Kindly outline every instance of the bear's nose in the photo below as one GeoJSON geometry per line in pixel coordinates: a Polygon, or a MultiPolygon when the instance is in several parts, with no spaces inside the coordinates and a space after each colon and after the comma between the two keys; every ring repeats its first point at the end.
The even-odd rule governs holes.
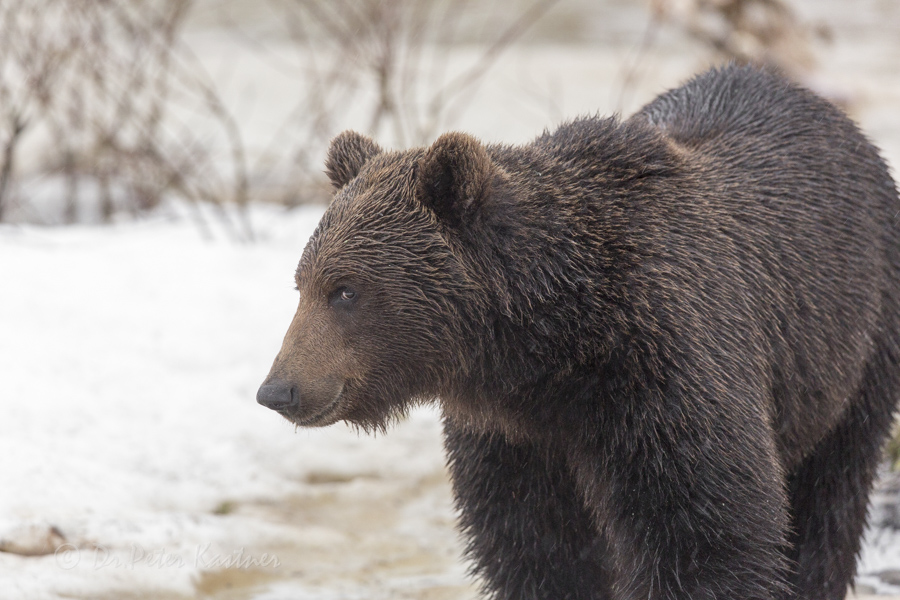
{"type": "Polygon", "coordinates": [[[291,385],[279,381],[268,383],[264,383],[259,389],[257,395],[257,402],[262,405],[273,410],[279,411],[292,406],[296,402],[298,395],[291,385]]]}

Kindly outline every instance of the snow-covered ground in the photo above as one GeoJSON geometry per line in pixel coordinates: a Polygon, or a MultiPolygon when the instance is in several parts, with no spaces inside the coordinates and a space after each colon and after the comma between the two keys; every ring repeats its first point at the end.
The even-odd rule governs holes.
{"type": "MultiPolygon", "coordinates": [[[[0,600],[85,599],[389,599],[472,600],[477,588],[465,578],[441,449],[439,416],[421,409],[384,437],[364,437],[342,426],[299,431],[255,402],[254,395],[279,347],[296,302],[291,274],[322,209],[281,210],[255,207],[250,216],[261,240],[249,245],[203,240],[189,219],[164,216],[107,227],[48,228],[0,226],[0,551],[0,577],[0,600]],[[62,545],[62,551],[33,557],[25,555],[62,545]]],[[[630,43],[607,47],[532,46],[505,55],[455,126],[492,141],[523,142],[565,116],[616,110],[623,61],[634,52],[630,43]]],[[[827,13],[836,31],[812,83],[823,91],[851,101],[853,115],[895,166],[900,162],[900,37],[889,33],[900,25],[900,4],[883,0],[804,0],[797,5],[812,18],[827,13]]],[[[213,32],[196,36],[198,54],[214,78],[228,62],[227,99],[257,98],[245,112],[236,111],[253,154],[285,120],[293,92],[258,59],[233,51],[232,41],[213,32]]],[[[641,78],[622,107],[625,113],[704,66],[704,54],[682,42],[674,50],[665,40],[642,61],[641,78]]],[[[865,590],[900,594],[875,573],[900,572],[900,532],[883,529],[870,533],[860,567],[865,590]]],[[[362,127],[359,115],[349,115],[342,127],[362,127]]]]}
{"type": "MultiPolygon", "coordinates": [[[[0,226],[0,366],[0,547],[21,553],[40,552],[42,542],[62,550],[39,557],[0,551],[0,598],[5,600],[149,598],[366,599],[420,598],[458,600],[475,598],[475,587],[465,579],[441,450],[439,417],[424,409],[383,437],[364,437],[344,427],[298,431],[253,400],[295,307],[292,271],[322,209],[287,212],[258,208],[251,215],[262,240],[253,245],[203,241],[190,223],[163,218],[109,227],[36,228],[0,226]]],[[[900,536],[880,530],[868,547],[862,573],[900,568],[900,536]]]]}
{"type": "Polygon", "coordinates": [[[441,452],[439,422],[434,412],[420,411],[385,438],[362,437],[344,427],[297,432],[287,422],[255,403],[255,392],[276,352],[296,304],[291,273],[322,209],[285,213],[257,209],[252,216],[264,240],[252,246],[204,242],[188,221],[153,220],[107,228],[0,228],[0,366],[0,546],[21,552],[36,551],[52,526],[63,551],[42,557],[0,552],[0,599],[228,596],[229,588],[260,584],[257,598],[425,598],[417,590],[448,590],[427,597],[466,598],[441,452]]]}

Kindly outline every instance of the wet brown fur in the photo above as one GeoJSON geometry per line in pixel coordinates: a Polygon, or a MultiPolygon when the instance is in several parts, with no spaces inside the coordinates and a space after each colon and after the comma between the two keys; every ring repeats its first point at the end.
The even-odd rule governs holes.
{"type": "Polygon", "coordinates": [[[829,103],[776,77],[745,66],[710,71],[658,98],[627,120],[591,118],[576,119],[524,146],[484,145],[465,133],[444,134],[430,148],[388,153],[360,134],[347,132],[334,139],[326,165],[337,194],[303,254],[297,274],[301,303],[266,385],[292,402],[281,413],[299,424],[323,425],[343,419],[366,429],[383,427],[414,404],[438,398],[445,416],[446,449],[468,552],[491,598],[842,599],[854,572],[872,479],[900,392],[900,200],[879,154],[848,119],[829,103]]]}

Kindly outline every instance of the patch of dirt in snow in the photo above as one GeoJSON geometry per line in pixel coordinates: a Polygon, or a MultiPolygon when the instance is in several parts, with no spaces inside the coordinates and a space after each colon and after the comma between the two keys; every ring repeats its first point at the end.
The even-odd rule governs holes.
{"type": "MultiPolygon", "coordinates": [[[[352,476],[338,473],[314,472],[307,477],[308,484],[303,492],[286,498],[236,504],[226,518],[246,518],[253,522],[264,522],[282,529],[285,536],[272,544],[260,544],[242,548],[234,563],[223,568],[203,570],[195,582],[195,597],[209,600],[346,599],[474,600],[477,596],[477,587],[465,574],[465,567],[460,560],[461,547],[454,529],[449,484],[445,473],[440,470],[419,478],[397,481],[375,474],[352,476]],[[248,564],[251,560],[262,561],[262,569],[248,564]]],[[[116,594],[105,597],[90,596],[92,600],[180,600],[186,597],[178,594],[140,593],[129,595],[116,594]]]]}
{"type": "MultiPolygon", "coordinates": [[[[387,480],[374,474],[350,478],[314,473],[305,492],[276,502],[260,502],[239,507],[238,512],[277,524],[290,534],[288,543],[263,549],[277,556],[282,565],[271,576],[270,592],[252,596],[259,599],[278,598],[278,590],[289,590],[315,598],[418,598],[460,600],[475,597],[475,587],[466,579],[464,567],[459,560],[461,549],[453,528],[454,519],[446,474],[440,470],[423,477],[401,481],[387,480]]],[[[197,590],[211,594],[215,598],[238,598],[227,594],[222,584],[228,582],[229,573],[206,573],[197,590]]]]}

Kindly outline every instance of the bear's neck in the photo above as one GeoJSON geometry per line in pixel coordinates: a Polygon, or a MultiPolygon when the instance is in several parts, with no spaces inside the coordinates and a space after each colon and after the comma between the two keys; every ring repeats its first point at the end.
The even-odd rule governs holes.
{"type": "Polygon", "coordinates": [[[483,342],[482,357],[489,357],[481,383],[489,387],[491,381],[520,381],[522,387],[559,386],[575,371],[602,368],[621,336],[646,303],[635,276],[665,246],[657,237],[663,229],[655,226],[652,205],[665,180],[681,175],[678,157],[672,152],[663,136],[646,125],[597,119],[588,119],[568,124],[524,147],[490,147],[491,158],[503,169],[471,239],[477,254],[490,257],[488,268],[482,268],[485,285],[495,293],[495,315],[491,315],[494,330],[483,342]]]}

